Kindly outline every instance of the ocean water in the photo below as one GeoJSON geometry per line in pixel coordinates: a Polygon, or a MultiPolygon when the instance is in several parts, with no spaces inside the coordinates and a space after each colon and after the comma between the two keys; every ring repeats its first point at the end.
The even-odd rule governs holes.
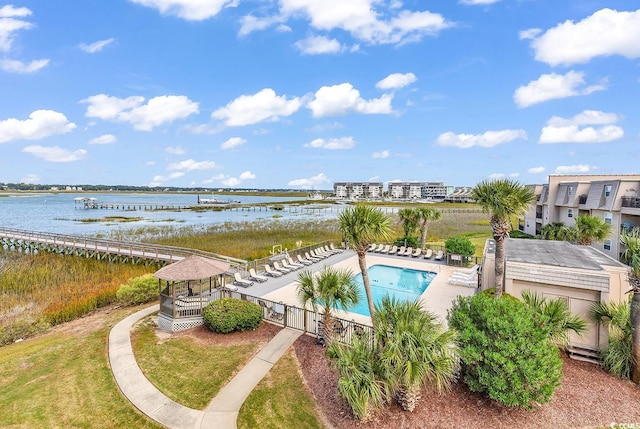
{"type": "MultiPolygon", "coordinates": [[[[197,194],[166,194],[106,193],[102,194],[76,193],[28,193],[0,197],[0,227],[64,234],[93,236],[97,234],[106,234],[117,229],[130,229],[148,226],[183,226],[221,224],[227,222],[255,221],[257,220],[324,219],[338,216],[334,210],[305,210],[287,209],[280,211],[223,210],[219,211],[207,210],[203,211],[181,210],[160,211],[144,210],[86,209],[74,199],[78,197],[94,197],[98,202],[111,203],[144,203],[165,204],[176,203],[188,205],[197,205],[197,194]],[[142,218],[133,222],[125,222],[103,221],[110,216],[133,218],[142,218]],[[91,219],[102,220],[98,222],[86,222],[91,219]]],[[[275,203],[287,201],[306,200],[300,197],[267,197],[235,195],[233,196],[215,196],[220,200],[233,199],[245,204],[258,203],[275,203]]],[[[204,199],[211,195],[202,195],[204,199]]]]}

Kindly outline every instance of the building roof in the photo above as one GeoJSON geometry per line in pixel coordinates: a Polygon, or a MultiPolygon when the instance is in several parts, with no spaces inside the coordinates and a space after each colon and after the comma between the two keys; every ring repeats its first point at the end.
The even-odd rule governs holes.
{"type": "Polygon", "coordinates": [[[625,267],[623,264],[613,259],[601,252],[589,246],[574,245],[568,242],[551,240],[525,239],[516,239],[510,238],[506,241],[505,248],[505,257],[508,262],[517,262],[541,265],[546,265],[567,268],[572,268],[599,271],[604,270],[603,266],[625,267]]]}
{"type": "Polygon", "coordinates": [[[153,274],[156,278],[169,281],[184,281],[205,279],[225,273],[229,269],[230,264],[226,262],[211,259],[196,255],[192,255],[184,259],[161,268],[153,274]]]}

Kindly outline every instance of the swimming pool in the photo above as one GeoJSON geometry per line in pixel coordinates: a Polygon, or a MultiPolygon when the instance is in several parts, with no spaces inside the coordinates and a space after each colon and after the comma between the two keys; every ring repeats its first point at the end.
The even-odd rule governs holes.
{"type": "MultiPolygon", "coordinates": [[[[400,300],[415,301],[427,288],[437,273],[427,271],[383,265],[371,265],[368,270],[374,303],[379,303],[383,296],[388,294],[400,300]]],[[[366,316],[370,316],[361,273],[358,273],[354,279],[362,291],[362,299],[357,305],[349,309],[349,311],[355,313],[366,316]]]]}

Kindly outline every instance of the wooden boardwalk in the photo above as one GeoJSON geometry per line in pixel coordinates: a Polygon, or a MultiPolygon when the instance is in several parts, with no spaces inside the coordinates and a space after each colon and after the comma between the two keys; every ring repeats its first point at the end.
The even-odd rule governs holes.
{"type": "Polygon", "coordinates": [[[78,236],[58,234],[0,227],[0,245],[6,249],[30,252],[46,251],[50,252],[88,257],[112,261],[133,262],[148,262],[165,264],[179,261],[191,255],[198,255],[229,263],[233,268],[245,270],[248,263],[244,260],[199,250],[168,246],[93,238],[78,236]]]}

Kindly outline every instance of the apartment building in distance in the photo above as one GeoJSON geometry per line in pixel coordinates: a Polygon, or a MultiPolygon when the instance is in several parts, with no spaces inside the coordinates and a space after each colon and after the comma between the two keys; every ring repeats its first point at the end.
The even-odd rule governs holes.
{"type": "Polygon", "coordinates": [[[561,222],[568,226],[575,226],[575,216],[585,214],[601,218],[611,226],[611,234],[602,242],[592,245],[614,259],[619,259],[620,253],[624,251],[619,240],[621,232],[640,226],[640,174],[624,174],[622,175],[549,175],[548,183],[543,185],[530,185],[537,197],[537,201],[519,221],[519,230],[531,235],[538,235],[544,225],[554,222],[561,222]]]}
{"type": "Polygon", "coordinates": [[[381,199],[383,196],[383,182],[336,182],[334,185],[334,194],[337,199],[381,199]]]}

